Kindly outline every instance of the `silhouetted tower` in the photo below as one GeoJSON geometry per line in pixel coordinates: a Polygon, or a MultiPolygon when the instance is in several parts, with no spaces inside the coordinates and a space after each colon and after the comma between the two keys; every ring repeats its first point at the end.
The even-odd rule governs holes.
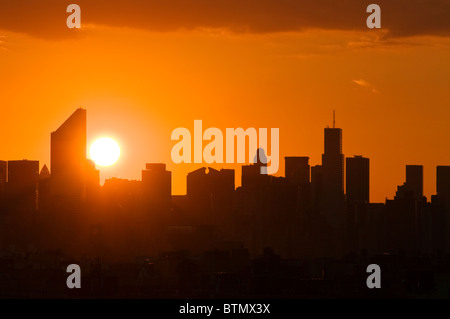
{"type": "Polygon", "coordinates": [[[37,185],[39,177],[39,161],[18,160],[16,161],[8,161],[8,182],[7,186],[8,192],[8,197],[10,202],[16,210],[17,209],[27,211],[31,211],[37,209],[37,185]]]}
{"type": "Polygon", "coordinates": [[[437,196],[442,208],[441,216],[443,216],[439,222],[445,225],[442,230],[442,237],[445,238],[444,248],[448,251],[450,250],[450,166],[437,166],[436,173],[436,180],[437,196]]]}
{"type": "Polygon", "coordinates": [[[339,128],[324,128],[324,153],[322,156],[322,191],[319,205],[321,214],[324,218],[324,226],[323,231],[328,228],[328,232],[327,245],[321,247],[325,250],[321,254],[338,258],[343,255],[344,249],[345,227],[346,226],[344,184],[344,156],[342,153],[342,130],[339,128]]]}
{"type": "Polygon", "coordinates": [[[320,202],[321,204],[322,190],[323,189],[322,182],[323,169],[322,165],[316,165],[311,167],[311,186],[312,202],[312,206],[315,208],[319,208],[320,202]]]}
{"type": "Polygon", "coordinates": [[[4,185],[7,181],[7,162],[5,161],[0,161],[0,185],[4,185]]]}
{"type": "Polygon", "coordinates": [[[50,202],[51,204],[51,176],[48,168],[47,165],[44,165],[39,175],[38,190],[39,188],[38,197],[38,206],[39,210],[47,210],[51,207],[50,202]]]}
{"type": "Polygon", "coordinates": [[[98,192],[100,188],[100,174],[99,170],[96,169],[95,163],[92,159],[87,159],[85,163],[86,163],[85,168],[85,191],[86,199],[91,199],[95,201],[97,197],[98,192]]]}
{"type": "Polygon", "coordinates": [[[86,110],[79,108],[55,131],[51,133],[51,165],[52,193],[53,197],[58,198],[64,201],[70,200],[75,201],[81,201],[84,197],[85,193],[86,171],[87,162],[86,157],[86,110]]]}
{"type": "Polygon", "coordinates": [[[405,190],[414,192],[415,197],[420,199],[423,195],[423,166],[421,165],[406,165],[406,177],[405,190]]]}
{"type": "Polygon", "coordinates": [[[142,171],[142,183],[144,195],[150,208],[160,210],[160,209],[167,210],[170,208],[171,198],[171,172],[166,170],[166,164],[162,163],[146,163],[146,169],[142,171]]]}
{"type": "Polygon", "coordinates": [[[241,183],[242,187],[258,187],[267,184],[270,180],[269,175],[265,174],[267,171],[267,164],[263,164],[266,160],[267,162],[265,152],[262,148],[258,148],[257,152],[254,157],[254,164],[246,165],[242,165],[241,183]]]}
{"type": "Polygon", "coordinates": [[[436,171],[436,189],[437,195],[446,195],[450,194],[450,166],[437,166],[436,171]]]}
{"type": "Polygon", "coordinates": [[[333,128],[324,128],[324,153],[322,157],[323,176],[322,174],[323,192],[322,201],[323,212],[332,224],[336,225],[340,224],[344,206],[344,156],[342,153],[342,129],[333,127],[333,128]]]}
{"type": "Polygon", "coordinates": [[[369,159],[361,156],[355,156],[346,158],[346,196],[347,202],[346,209],[346,239],[347,241],[345,245],[349,251],[358,251],[363,248],[368,248],[367,234],[369,228],[367,215],[369,199],[369,159]]]}
{"type": "Polygon", "coordinates": [[[297,203],[297,207],[300,212],[304,212],[311,207],[311,193],[310,172],[309,157],[285,157],[285,176],[288,181],[296,188],[297,203]]]}
{"type": "Polygon", "coordinates": [[[0,197],[3,193],[4,194],[5,189],[7,180],[7,162],[5,161],[0,161],[0,197]]]}
{"type": "Polygon", "coordinates": [[[191,172],[187,174],[187,197],[190,203],[193,213],[201,224],[220,225],[225,212],[229,209],[233,201],[233,196],[235,188],[235,171],[231,169],[222,169],[219,171],[212,168],[203,167],[191,172]]]}
{"type": "Polygon", "coordinates": [[[233,169],[223,169],[219,170],[203,167],[188,173],[187,178],[187,196],[194,200],[200,200],[209,203],[211,194],[221,194],[228,195],[232,194],[235,189],[235,181],[234,183],[235,173],[233,169]]]}
{"type": "Polygon", "coordinates": [[[310,182],[310,172],[309,157],[285,157],[285,176],[291,183],[300,185],[310,182]]]}
{"type": "Polygon", "coordinates": [[[7,175],[7,162],[5,161],[0,161],[0,214],[4,214],[3,213],[5,206],[6,187],[7,175]]]}
{"type": "Polygon", "coordinates": [[[355,203],[357,202],[362,203],[369,203],[369,159],[361,156],[355,156],[346,158],[346,189],[347,201],[355,203]]]}

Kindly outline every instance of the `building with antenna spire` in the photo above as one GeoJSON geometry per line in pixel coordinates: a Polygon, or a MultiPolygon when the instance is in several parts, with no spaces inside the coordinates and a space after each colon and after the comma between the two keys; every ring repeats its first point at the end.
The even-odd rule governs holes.
{"type": "Polygon", "coordinates": [[[335,127],[335,113],[333,110],[333,128],[324,128],[324,152],[322,156],[322,180],[321,211],[328,223],[335,228],[339,229],[343,226],[345,218],[344,217],[345,200],[344,189],[344,155],[342,152],[342,129],[335,127]]]}

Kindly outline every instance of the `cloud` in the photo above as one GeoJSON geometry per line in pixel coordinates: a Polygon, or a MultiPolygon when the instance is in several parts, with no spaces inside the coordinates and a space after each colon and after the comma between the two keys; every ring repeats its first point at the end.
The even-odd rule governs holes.
{"type": "Polygon", "coordinates": [[[0,49],[6,51],[8,50],[6,46],[6,42],[3,39],[7,38],[5,37],[7,36],[0,35],[0,49]]]}
{"type": "MultiPolygon", "coordinates": [[[[265,33],[302,31],[308,29],[355,30],[371,32],[366,26],[366,8],[372,1],[350,0],[283,0],[111,0],[78,0],[74,1],[50,0],[0,0],[0,29],[16,32],[23,32],[40,38],[58,38],[72,36],[77,33],[66,27],[66,6],[73,2],[81,6],[81,23],[111,26],[137,28],[157,32],[200,29],[224,29],[238,33],[265,33]]],[[[401,37],[419,35],[427,35],[450,36],[450,0],[376,0],[381,8],[381,27],[389,31],[389,37],[401,37]]]]}
{"type": "Polygon", "coordinates": [[[352,80],[352,82],[358,86],[369,90],[373,93],[379,93],[378,89],[375,88],[375,86],[366,81],[362,79],[358,79],[360,80],[352,80]]]}
{"type": "Polygon", "coordinates": [[[352,82],[358,85],[363,87],[367,87],[371,85],[370,84],[364,80],[360,79],[362,80],[352,80],[352,82]]]}

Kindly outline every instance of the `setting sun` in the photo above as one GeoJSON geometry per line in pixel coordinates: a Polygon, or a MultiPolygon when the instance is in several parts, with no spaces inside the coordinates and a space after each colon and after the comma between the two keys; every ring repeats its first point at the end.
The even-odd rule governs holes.
{"type": "Polygon", "coordinates": [[[110,138],[106,137],[102,137],[94,141],[91,145],[89,153],[91,158],[97,165],[104,166],[109,166],[115,163],[118,159],[120,155],[120,148],[117,142],[110,138]]]}

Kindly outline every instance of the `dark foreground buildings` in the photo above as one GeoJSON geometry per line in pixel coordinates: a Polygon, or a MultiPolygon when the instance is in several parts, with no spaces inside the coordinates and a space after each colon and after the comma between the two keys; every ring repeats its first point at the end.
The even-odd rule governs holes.
{"type": "Polygon", "coordinates": [[[285,158],[285,178],[260,174],[262,163],[242,166],[242,187],[235,188],[235,171],[227,169],[201,168],[187,174],[187,195],[171,195],[171,173],[163,163],[147,163],[139,181],[111,178],[99,187],[99,173],[92,161],[86,160],[86,110],[78,109],[51,135],[51,160],[50,171],[45,164],[39,173],[39,161],[0,161],[0,267],[6,276],[0,277],[0,293],[4,296],[30,296],[47,297],[78,296],[65,288],[64,265],[74,263],[82,265],[86,285],[80,296],[141,296],[156,297],[187,296],[194,297],[217,296],[359,297],[367,295],[365,267],[371,262],[382,266],[387,296],[402,297],[443,289],[450,264],[450,166],[437,166],[437,193],[428,201],[423,195],[423,166],[407,164],[404,184],[399,186],[394,198],[382,203],[369,203],[369,159],[359,156],[345,158],[342,152],[342,129],[333,127],[324,130],[324,152],[321,165],[311,166],[307,156],[290,156],[285,158]],[[33,273],[41,279],[33,282],[33,273]]]}

